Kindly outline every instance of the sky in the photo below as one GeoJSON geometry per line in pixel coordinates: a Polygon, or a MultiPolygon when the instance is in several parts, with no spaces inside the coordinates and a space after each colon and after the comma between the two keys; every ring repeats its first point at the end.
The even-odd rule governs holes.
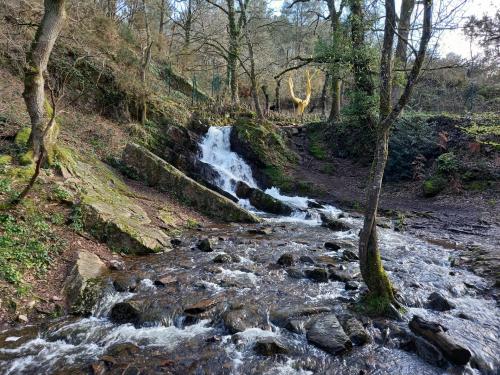
{"type": "MultiPolygon", "coordinates": [[[[482,50],[480,46],[474,43],[471,43],[470,39],[464,35],[462,31],[458,29],[459,30],[449,30],[443,31],[439,39],[439,45],[438,50],[440,55],[444,57],[449,53],[453,53],[461,56],[467,58],[471,57],[471,49],[473,55],[481,54],[482,50]]],[[[496,0],[467,0],[460,13],[464,17],[468,17],[474,15],[479,18],[486,14],[492,16],[500,7],[500,1],[496,0]]],[[[278,15],[284,0],[271,0],[271,6],[275,11],[278,15]]],[[[401,0],[396,0],[396,6],[399,10],[401,0]]]]}

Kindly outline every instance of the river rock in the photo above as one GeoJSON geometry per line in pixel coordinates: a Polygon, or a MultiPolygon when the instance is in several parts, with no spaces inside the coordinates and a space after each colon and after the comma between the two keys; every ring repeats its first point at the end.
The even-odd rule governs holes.
{"type": "Polygon", "coordinates": [[[356,345],[360,346],[370,342],[371,338],[367,331],[365,329],[360,321],[353,317],[351,317],[343,322],[343,327],[349,338],[355,346],[356,345]]]}
{"type": "Polygon", "coordinates": [[[258,209],[265,212],[274,214],[279,215],[284,215],[289,216],[292,212],[292,208],[286,204],[265,193],[259,189],[250,187],[245,182],[239,181],[235,187],[238,198],[244,199],[248,199],[253,206],[258,209]]]}
{"type": "Polygon", "coordinates": [[[355,281],[348,281],[346,282],[345,283],[345,290],[357,290],[359,287],[359,283],[355,281]]]}
{"type": "Polygon", "coordinates": [[[113,286],[116,291],[121,292],[132,292],[136,290],[138,284],[135,276],[128,275],[124,274],[125,275],[118,275],[113,281],[113,286]]]}
{"type": "Polygon", "coordinates": [[[292,254],[288,253],[285,253],[281,255],[277,262],[277,264],[284,266],[292,266],[295,262],[294,256],[292,254]]]}
{"type": "Polygon", "coordinates": [[[127,301],[115,304],[112,308],[110,314],[110,320],[118,324],[127,324],[125,323],[139,324],[141,320],[141,307],[142,301],[127,301]]]}
{"type": "Polygon", "coordinates": [[[154,281],[154,285],[160,287],[164,287],[168,285],[176,283],[177,281],[176,277],[169,275],[158,278],[154,281]]]}
{"type": "Polygon", "coordinates": [[[76,262],[64,284],[63,291],[70,306],[70,313],[78,315],[89,315],[101,296],[102,290],[102,276],[107,272],[107,268],[104,262],[102,262],[98,256],[85,250],[78,251],[76,262]]]}
{"type": "Polygon", "coordinates": [[[212,298],[209,298],[202,300],[192,305],[185,307],[184,312],[188,314],[199,314],[211,309],[219,303],[220,302],[216,299],[212,298]]]}
{"type": "Polygon", "coordinates": [[[204,239],[199,240],[196,246],[200,251],[207,252],[211,252],[213,251],[211,243],[209,239],[208,238],[204,238],[204,239]]]}
{"type": "Polygon", "coordinates": [[[279,354],[284,354],[288,353],[288,349],[279,339],[272,337],[265,337],[267,338],[260,339],[255,343],[254,347],[254,351],[258,354],[265,356],[271,356],[279,354]]]}
{"type": "Polygon", "coordinates": [[[301,279],[305,278],[305,276],[303,272],[300,269],[292,267],[293,268],[288,268],[286,271],[289,277],[296,279],[301,279]]]}
{"type": "Polygon", "coordinates": [[[121,271],[125,270],[126,267],[124,262],[120,260],[116,259],[113,259],[109,261],[108,265],[109,269],[113,270],[117,270],[121,271]]]}
{"type": "Polygon", "coordinates": [[[325,242],[324,245],[325,249],[329,250],[330,251],[338,251],[341,247],[338,243],[329,241],[327,242],[325,242]]]}
{"type": "Polygon", "coordinates": [[[320,263],[326,264],[328,266],[335,266],[335,265],[337,262],[335,258],[331,256],[326,255],[323,255],[316,257],[316,261],[320,263]]]}
{"type": "Polygon", "coordinates": [[[265,330],[269,330],[270,326],[267,321],[265,314],[261,312],[257,306],[249,304],[245,305],[239,304],[231,306],[231,309],[223,314],[222,318],[225,325],[232,334],[245,331],[246,329],[256,327],[265,330]]]}
{"type": "Polygon", "coordinates": [[[311,264],[315,264],[315,262],[310,256],[304,255],[299,258],[299,260],[300,262],[305,263],[311,264]]]}
{"type": "Polygon", "coordinates": [[[350,250],[344,250],[342,255],[342,259],[350,262],[359,260],[359,259],[358,255],[354,252],[350,250]]]}
{"type": "Polygon", "coordinates": [[[447,311],[455,308],[457,306],[456,305],[447,299],[441,294],[437,292],[433,292],[428,298],[428,302],[427,306],[431,309],[437,311],[447,311]]]}
{"type": "Polygon", "coordinates": [[[344,352],[352,347],[352,343],[344,331],[340,323],[335,315],[332,314],[324,316],[320,316],[312,319],[307,328],[306,338],[309,342],[331,354],[338,354],[344,352]]]}
{"type": "Polygon", "coordinates": [[[331,311],[331,307],[325,306],[286,306],[273,309],[269,312],[269,315],[271,322],[278,326],[282,327],[286,327],[289,322],[293,320],[308,317],[322,313],[331,311]]]}
{"type": "Polygon", "coordinates": [[[352,280],[352,276],[347,272],[339,270],[334,269],[330,269],[329,278],[332,280],[336,281],[347,282],[352,280]]]}
{"type": "Polygon", "coordinates": [[[351,229],[351,227],[346,223],[345,222],[327,215],[321,212],[320,217],[322,222],[322,226],[328,228],[333,231],[347,231],[351,229]]]}
{"type": "Polygon", "coordinates": [[[214,263],[228,263],[232,262],[232,256],[226,253],[220,253],[222,254],[218,254],[213,260],[214,263]]]}
{"type": "Polygon", "coordinates": [[[304,272],[307,278],[317,282],[328,282],[328,273],[326,269],[322,268],[313,268],[315,269],[305,270],[304,272]]]}

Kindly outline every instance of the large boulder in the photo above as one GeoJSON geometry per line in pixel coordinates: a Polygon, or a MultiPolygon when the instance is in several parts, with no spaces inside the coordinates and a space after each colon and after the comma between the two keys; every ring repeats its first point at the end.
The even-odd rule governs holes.
{"type": "Polygon", "coordinates": [[[103,261],[96,255],[84,250],[78,251],[76,261],[68,277],[65,282],[63,289],[63,293],[67,296],[67,300],[72,314],[79,315],[90,315],[94,307],[97,303],[102,293],[102,288],[103,284],[102,277],[106,272],[107,268],[103,261]]]}
{"type": "Polygon", "coordinates": [[[289,322],[293,320],[300,319],[308,317],[322,313],[331,311],[331,307],[325,306],[285,306],[270,310],[269,316],[272,323],[276,325],[282,327],[286,327],[289,322]]]}
{"type": "Polygon", "coordinates": [[[309,323],[306,336],[309,342],[331,354],[338,354],[344,352],[352,347],[352,343],[344,331],[340,323],[335,315],[332,314],[324,316],[319,316],[315,318],[309,323]]]}
{"type": "Polygon", "coordinates": [[[447,311],[455,308],[457,306],[452,302],[450,301],[441,294],[437,292],[433,292],[428,298],[428,302],[427,306],[431,309],[437,311],[447,311]]]}
{"type": "Polygon", "coordinates": [[[230,200],[198,183],[174,167],[143,147],[136,144],[128,144],[125,149],[122,157],[125,164],[132,169],[151,186],[155,186],[160,190],[168,192],[184,203],[189,205],[207,215],[228,222],[258,222],[259,219],[230,200]]]}
{"type": "Polygon", "coordinates": [[[259,189],[251,187],[241,181],[236,184],[236,193],[239,198],[244,199],[248,199],[252,205],[257,209],[269,213],[279,215],[283,215],[288,216],[293,212],[292,208],[286,204],[265,193],[259,189]]]}
{"type": "Polygon", "coordinates": [[[333,217],[324,213],[320,213],[320,217],[322,222],[322,226],[328,228],[333,231],[347,231],[351,229],[351,226],[345,222],[339,219],[333,217]]]}
{"type": "Polygon", "coordinates": [[[232,334],[239,332],[242,332],[249,328],[258,328],[269,331],[270,327],[264,312],[259,310],[257,306],[250,304],[246,305],[240,304],[235,304],[227,311],[226,311],[222,317],[225,325],[232,334]]]}

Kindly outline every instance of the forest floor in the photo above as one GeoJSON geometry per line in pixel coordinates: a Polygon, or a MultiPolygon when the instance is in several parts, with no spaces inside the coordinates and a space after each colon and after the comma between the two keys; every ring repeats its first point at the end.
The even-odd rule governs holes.
{"type": "MultiPolygon", "coordinates": [[[[380,213],[396,220],[404,230],[446,247],[462,250],[464,255],[460,262],[482,276],[486,276],[495,281],[496,285],[500,285],[500,276],[498,271],[500,264],[500,193],[496,190],[448,192],[431,198],[424,197],[422,193],[421,181],[401,181],[393,183],[384,183],[380,204],[380,213]]],[[[299,162],[290,172],[296,179],[315,187],[310,194],[316,198],[333,204],[342,208],[362,212],[370,166],[358,163],[353,160],[331,157],[326,160],[318,160],[307,153],[307,138],[302,136],[296,136],[293,140],[294,150],[300,155],[299,162]]]]}

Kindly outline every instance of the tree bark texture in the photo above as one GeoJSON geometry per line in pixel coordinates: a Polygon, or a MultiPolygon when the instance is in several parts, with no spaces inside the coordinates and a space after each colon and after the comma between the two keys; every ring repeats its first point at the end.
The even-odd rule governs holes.
{"type": "Polygon", "coordinates": [[[48,61],[57,38],[61,31],[66,17],[65,6],[65,0],[44,0],[44,16],[38,28],[30,49],[27,55],[27,59],[25,68],[24,89],[23,96],[31,122],[32,128],[29,143],[32,149],[34,159],[37,160],[42,151],[49,155],[51,154],[56,141],[58,130],[57,126],[50,127],[50,131],[46,132],[48,125],[47,117],[51,115],[51,108],[45,96],[45,85],[44,74],[46,73],[48,61]]]}

